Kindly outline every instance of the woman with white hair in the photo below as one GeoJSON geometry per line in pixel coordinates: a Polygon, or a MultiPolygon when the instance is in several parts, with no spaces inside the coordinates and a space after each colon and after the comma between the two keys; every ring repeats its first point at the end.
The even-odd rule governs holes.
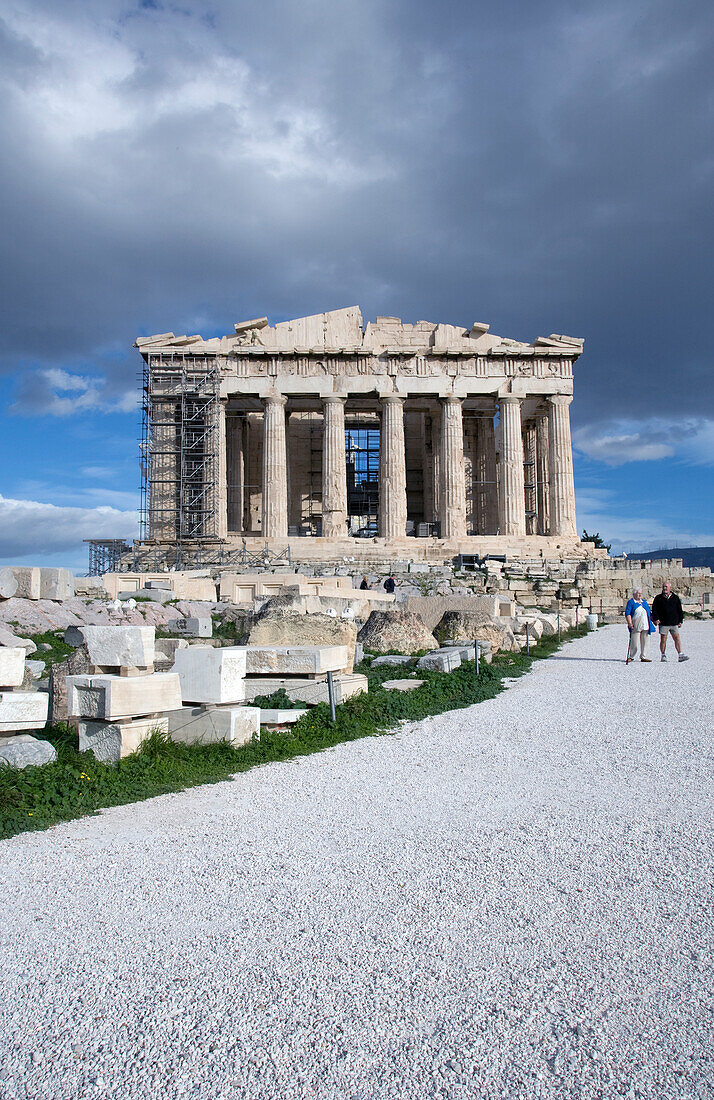
{"type": "Polygon", "coordinates": [[[626,663],[630,663],[635,659],[639,644],[640,652],[640,661],[647,663],[651,663],[647,655],[648,636],[656,631],[652,622],[650,606],[643,598],[642,589],[638,587],[633,590],[633,595],[628,602],[625,611],[625,615],[630,633],[630,638],[626,663]]]}

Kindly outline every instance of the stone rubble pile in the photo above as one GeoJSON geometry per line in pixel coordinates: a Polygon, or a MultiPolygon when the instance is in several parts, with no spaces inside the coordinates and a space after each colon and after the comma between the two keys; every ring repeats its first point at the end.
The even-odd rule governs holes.
{"type": "Polygon", "coordinates": [[[0,766],[5,765],[21,768],[31,764],[43,764],[56,760],[56,751],[50,743],[39,739],[23,731],[41,729],[46,725],[48,713],[48,695],[43,692],[21,690],[25,677],[26,651],[21,647],[0,647],[0,766]]]}

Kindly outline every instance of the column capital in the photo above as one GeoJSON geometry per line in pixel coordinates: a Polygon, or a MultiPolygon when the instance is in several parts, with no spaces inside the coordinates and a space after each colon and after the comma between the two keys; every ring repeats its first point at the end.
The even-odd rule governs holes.
{"type": "Polygon", "coordinates": [[[567,394],[553,394],[547,396],[547,401],[554,406],[569,406],[572,402],[574,396],[567,394]]]}
{"type": "Polygon", "coordinates": [[[498,397],[499,404],[510,404],[514,405],[516,404],[520,405],[523,400],[521,396],[514,394],[506,394],[498,397]]]}
{"type": "Polygon", "coordinates": [[[269,404],[286,406],[288,400],[287,396],[283,394],[270,394],[263,397],[263,400],[266,406],[269,404]]]}
{"type": "Polygon", "coordinates": [[[447,404],[454,405],[458,404],[461,405],[464,399],[454,394],[449,394],[440,399],[443,404],[447,404]]]}
{"type": "Polygon", "coordinates": [[[406,395],[393,393],[392,394],[382,395],[379,399],[382,404],[395,403],[403,403],[406,395]]]}
{"type": "Polygon", "coordinates": [[[323,395],[321,399],[323,404],[341,404],[343,405],[346,400],[347,395],[341,394],[326,394],[328,395],[323,395]]]}

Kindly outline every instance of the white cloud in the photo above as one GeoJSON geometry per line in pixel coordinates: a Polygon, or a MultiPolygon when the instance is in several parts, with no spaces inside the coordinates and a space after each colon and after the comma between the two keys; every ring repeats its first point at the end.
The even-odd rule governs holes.
{"type": "Polygon", "coordinates": [[[90,411],[103,413],[132,412],[138,408],[139,400],[138,386],[134,384],[130,390],[113,394],[109,391],[106,378],[74,374],[62,368],[41,368],[22,376],[14,403],[9,406],[9,411],[18,414],[64,417],[90,411]]]}
{"type": "Polygon", "coordinates": [[[38,560],[64,553],[75,560],[78,554],[85,557],[86,548],[82,546],[82,540],[92,538],[134,538],[138,531],[138,512],[134,510],[122,510],[108,506],[98,506],[93,508],[63,507],[27,499],[13,499],[0,496],[0,560],[7,562],[36,555],[38,560]]]}
{"type": "Polygon", "coordinates": [[[617,419],[590,425],[573,431],[573,442],[575,449],[590,458],[610,466],[619,466],[627,463],[654,461],[670,458],[692,465],[714,465],[714,421],[706,418],[687,417],[670,420],[658,417],[640,419],[617,419]]]}

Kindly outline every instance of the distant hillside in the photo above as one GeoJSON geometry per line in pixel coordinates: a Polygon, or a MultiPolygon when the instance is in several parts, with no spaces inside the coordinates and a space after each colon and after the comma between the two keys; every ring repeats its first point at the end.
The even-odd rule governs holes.
{"type": "Polygon", "coordinates": [[[641,553],[628,552],[627,557],[633,559],[657,560],[675,558],[682,559],[684,568],[708,567],[714,571],[714,547],[704,547],[675,548],[641,552],[641,553]]]}

